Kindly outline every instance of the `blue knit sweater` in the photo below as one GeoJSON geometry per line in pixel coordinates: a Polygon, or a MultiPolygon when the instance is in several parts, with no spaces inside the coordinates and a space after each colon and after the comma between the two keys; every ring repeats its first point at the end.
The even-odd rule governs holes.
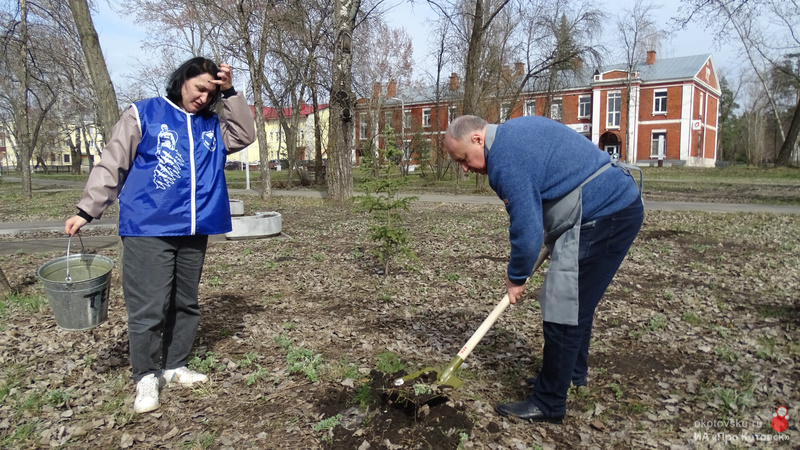
{"type": "MultiPolygon", "coordinates": [[[[609,155],[600,149],[587,138],[558,122],[539,116],[526,116],[510,120],[498,126],[495,138],[486,160],[488,177],[490,185],[504,203],[510,219],[509,232],[511,248],[508,276],[511,281],[519,285],[523,284],[531,274],[543,242],[542,203],[562,196],[570,192],[601,167],[610,161],[609,155]]],[[[612,214],[628,206],[639,197],[638,189],[633,179],[618,167],[611,167],[582,187],[583,223],[612,214]]]]}

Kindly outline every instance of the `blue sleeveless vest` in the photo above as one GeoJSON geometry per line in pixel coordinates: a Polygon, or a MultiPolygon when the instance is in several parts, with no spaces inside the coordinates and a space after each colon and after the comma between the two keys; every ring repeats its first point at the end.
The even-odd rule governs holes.
{"type": "Polygon", "coordinates": [[[223,234],[232,230],[229,202],[224,173],[226,154],[217,115],[206,118],[186,112],[165,98],[152,98],[136,102],[133,106],[136,110],[142,135],[133,163],[119,196],[119,236],[174,236],[223,234]]]}

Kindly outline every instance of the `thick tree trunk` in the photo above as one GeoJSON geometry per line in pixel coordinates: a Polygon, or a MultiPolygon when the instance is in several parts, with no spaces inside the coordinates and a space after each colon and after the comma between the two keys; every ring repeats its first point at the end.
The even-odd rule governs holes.
{"type": "Polygon", "coordinates": [[[783,144],[776,158],[775,165],[778,166],[788,166],[790,163],[792,152],[797,142],[798,135],[800,132],[800,96],[798,96],[798,101],[792,120],[790,127],[786,134],[783,144]]]}
{"type": "Polygon", "coordinates": [[[471,33],[468,44],[468,48],[465,69],[464,88],[463,115],[480,115],[479,101],[479,74],[481,47],[483,38],[484,28],[484,17],[483,0],[475,0],[475,7],[471,33]]]}
{"type": "Polygon", "coordinates": [[[84,133],[82,128],[75,128],[75,135],[76,135],[74,144],[70,139],[70,152],[72,159],[71,164],[71,168],[74,174],[80,174],[81,162],[81,157],[82,137],[84,133]]]}
{"type": "Polygon", "coordinates": [[[356,16],[361,4],[361,0],[334,0],[334,52],[332,64],[332,74],[329,138],[329,147],[327,167],[328,201],[342,202],[353,197],[353,180],[351,152],[353,136],[352,131],[352,119],[354,115],[354,95],[352,91],[352,58],[351,45],[356,16]]]}
{"type": "Polygon", "coordinates": [[[92,21],[88,5],[86,0],[69,0],[69,6],[73,16],[80,39],[87,66],[98,100],[98,121],[106,143],[110,138],[112,128],[119,118],[119,108],[111,79],[101,49],[97,33],[92,21]]]}

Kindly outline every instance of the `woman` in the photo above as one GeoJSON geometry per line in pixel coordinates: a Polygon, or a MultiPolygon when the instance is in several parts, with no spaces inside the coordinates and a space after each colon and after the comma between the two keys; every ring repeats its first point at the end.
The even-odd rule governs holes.
{"type": "Polygon", "coordinates": [[[137,384],[134,410],[140,414],[159,408],[159,384],[190,385],[207,381],[207,377],[186,367],[199,322],[198,289],[209,235],[231,232],[229,203],[223,168],[228,154],[241,150],[255,140],[254,118],[243,96],[233,89],[231,68],[226,64],[217,64],[200,56],[186,61],[169,78],[166,96],[138,101],[122,115],[104,149],[101,161],[91,172],[81,199],[77,205],[79,212],[65,222],[65,232],[71,236],[94,218],[99,218],[108,206],[119,198],[119,231],[123,244],[123,289],[127,311],[132,377],[137,384]],[[214,112],[221,96],[221,117],[214,112]]]}

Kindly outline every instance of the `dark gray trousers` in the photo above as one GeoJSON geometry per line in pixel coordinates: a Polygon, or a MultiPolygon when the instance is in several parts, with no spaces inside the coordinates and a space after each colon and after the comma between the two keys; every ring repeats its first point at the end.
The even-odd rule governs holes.
{"type": "Polygon", "coordinates": [[[150,373],[159,374],[162,369],[174,369],[186,364],[198,329],[200,314],[198,299],[199,284],[207,246],[208,236],[156,237],[122,237],[124,247],[123,258],[123,288],[128,318],[128,328],[133,381],[137,382],[150,373]]]}

